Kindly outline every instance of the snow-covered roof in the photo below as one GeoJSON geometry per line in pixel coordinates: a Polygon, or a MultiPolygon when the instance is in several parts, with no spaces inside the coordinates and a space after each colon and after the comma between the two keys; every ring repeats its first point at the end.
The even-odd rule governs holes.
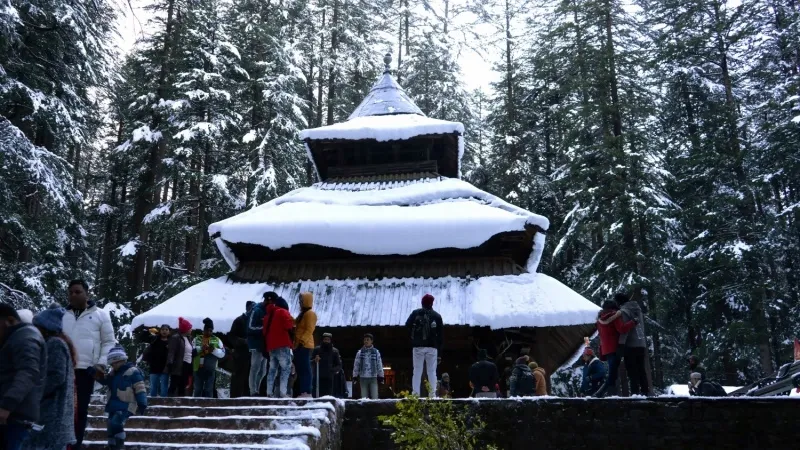
{"type": "Polygon", "coordinates": [[[300,132],[300,139],[321,140],[332,140],[336,139],[351,140],[373,139],[381,142],[397,140],[403,140],[423,135],[452,134],[463,134],[464,126],[459,122],[446,121],[413,114],[403,114],[401,115],[390,115],[357,117],[347,121],[317,128],[307,129],[300,132]]]}
{"type": "Polygon", "coordinates": [[[393,78],[388,68],[373,86],[368,94],[362,101],[360,105],[353,111],[347,120],[351,120],[359,117],[404,114],[409,114],[424,115],[423,113],[393,78]]]}
{"type": "MultiPolygon", "coordinates": [[[[468,249],[479,246],[498,233],[525,230],[526,225],[535,225],[546,231],[550,224],[546,218],[512,205],[461,180],[442,178],[412,183],[386,189],[376,185],[376,189],[336,190],[326,189],[325,183],[299,189],[231,218],[212,224],[208,233],[230,243],[256,244],[274,250],[300,244],[311,244],[340,249],[363,255],[415,255],[428,250],[444,248],[468,249]]],[[[543,235],[537,233],[536,244],[526,268],[530,272],[536,271],[543,246],[543,235]]],[[[236,270],[236,265],[228,250],[226,257],[232,269],[236,270]]],[[[225,256],[225,244],[218,241],[218,245],[225,256]]]]}
{"type": "Polygon", "coordinates": [[[275,285],[267,283],[235,283],[224,277],[204,281],[184,291],[149,311],[134,318],[132,326],[155,326],[166,323],[176,327],[179,316],[191,321],[195,328],[200,328],[205,317],[213,318],[217,332],[225,333],[229,331],[234,320],[244,312],[246,301],[260,301],[263,292],[274,291],[287,300],[293,315],[299,314],[298,294],[307,291],[314,293],[314,309],[318,317],[317,327],[375,326],[403,326],[410,312],[419,307],[422,296],[428,292],[436,297],[434,308],[439,312],[447,325],[487,326],[496,329],[522,327],[544,327],[594,324],[599,307],[555,279],[543,274],[523,274],[514,276],[492,276],[469,280],[451,277],[435,279],[392,279],[375,281],[361,280],[334,280],[302,281],[275,285]]]}

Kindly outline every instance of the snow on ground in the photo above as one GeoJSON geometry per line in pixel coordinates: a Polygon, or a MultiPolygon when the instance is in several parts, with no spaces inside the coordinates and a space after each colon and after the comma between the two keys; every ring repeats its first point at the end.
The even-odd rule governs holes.
{"type": "Polygon", "coordinates": [[[298,294],[307,291],[314,293],[314,308],[318,317],[318,326],[332,327],[349,326],[403,326],[409,314],[420,305],[420,298],[428,292],[436,297],[434,306],[448,325],[486,326],[496,329],[526,326],[535,327],[589,324],[595,321],[598,307],[555,279],[543,274],[523,274],[521,275],[484,277],[471,280],[450,277],[435,279],[337,280],[302,281],[277,285],[265,283],[233,283],[225,277],[208,280],[191,287],[149,311],[134,318],[132,326],[155,326],[165,323],[177,327],[177,317],[183,317],[191,322],[195,328],[200,328],[205,317],[213,318],[217,332],[229,332],[233,320],[244,312],[246,301],[260,301],[263,292],[274,291],[289,301],[292,315],[299,313],[298,294]]]}
{"type": "MultiPolygon", "coordinates": [[[[224,241],[259,245],[272,249],[278,249],[300,244],[313,244],[346,250],[365,255],[411,255],[437,248],[456,248],[465,249],[478,246],[496,234],[503,232],[524,230],[526,225],[535,225],[547,231],[550,222],[544,217],[514,206],[461,180],[455,179],[441,179],[404,185],[392,189],[341,191],[321,188],[317,185],[296,190],[261,206],[211,225],[208,232],[213,236],[218,233],[224,241]]],[[[543,237],[536,240],[537,248],[533,251],[528,266],[528,271],[535,272],[540,258],[543,241],[543,237]]]]}
{"type": "Polygon", "coordinates": [[[300,139],[319,140],[339,139],[346,140],[355,140],[372,139],[383,142],[397,140],[406,140],[417,136],[458,133],[463,135],[464,127],[460,122],[451,122],[427,117],[415,114],[402,114],[398,115],[385,115],[356,117],[344,122],[322,127],[304,130],[300,132],[300,139]]]}
{"type": "MultiPolygon", "coordinates": [[[[667,388],[666,396],[673,396],[686,397],[690,396],[688,384],[675,384],[667,388]]],[[[741,386],[723,386],[723,388],[728,394],[742,388],[741,386]]]]}

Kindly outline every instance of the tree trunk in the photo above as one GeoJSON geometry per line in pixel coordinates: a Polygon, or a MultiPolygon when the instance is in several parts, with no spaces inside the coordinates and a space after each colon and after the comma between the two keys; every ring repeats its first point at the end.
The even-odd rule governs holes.
{"type": "Polygon", "coordinates": [[[331,54],[328,78],[328,107],[326,124],[331,126],[334,122],[335,103],[336,93],[336,76],[338,60],[338,47],[339,43],[338,39],[339,11],[340,0],[334,0],[333,13],[331,23],[331,54]]]}
{"type": "MultiPolygon", "coordinates": [[[[136,197],[136,202],[132,220],[134,234],[138,236],[139,244],[135,258],[135,263],[128,292],[128,297],[133,314],[142,314],[143,308],[135,298],[142,292],[147,262],[147,247],[149,243],[149,229],[143,222],[144,217],[152,210],[156,183],[160,176],[162,160],[166,150],[166,142],[163,136],[158,141],[151,144],[146,165],[140,177],[136,197]]],[[[165,36],[161,54],[161,61],[157,86],[157,98],[167,98],[167,78],[170,72],[170,62],[173,39],[175,0],[169,0],[165,28],[165,36]]],[[[159,112],[154,109],[150,120],[150,129],[154,131],[159,130],[162,124],[162,119],[159,112]]]]}

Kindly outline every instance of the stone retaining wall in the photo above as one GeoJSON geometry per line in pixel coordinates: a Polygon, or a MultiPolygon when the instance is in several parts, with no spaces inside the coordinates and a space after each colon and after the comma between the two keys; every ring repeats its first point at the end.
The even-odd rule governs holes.
{"type": "MultiPolygon", "coordinates": [[[[629,399],[567,399],[553,398],[534,400],[454,400],[456,407],[478,413],[487,424],[482,442],[491,443],[504,450],[631,449],[643,450],[724,449],[800,449],[800,399],[782,397],[773,399],[733,398],[711,399],[683,398],[629,399]]],[[[379,423],[377,416],[395,414],[395,400],[383,401],[348,401],[345,408],[345,418],[342,433],[342,449],[353,450],[397,449],[390,436],[392,430],[379,423]]]]}

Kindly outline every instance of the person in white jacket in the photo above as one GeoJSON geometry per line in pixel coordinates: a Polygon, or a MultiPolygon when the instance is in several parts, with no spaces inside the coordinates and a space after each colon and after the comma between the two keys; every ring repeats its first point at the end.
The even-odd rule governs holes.
{"type": "Polygon", "coordinates": [[[72,448],[78,450],[82,449],[82,443],[86,427],[89,404],[94,388],[95,381],[87,369],[93,368],[104,373],[107,365],[107,357],[109,350],[116,345],[115,333],[109,314],[98,307],[94,302],[89,300],[89,286],[84,280],[74,280],[69,283],[68,294],[69,304],[62,320],[63,333],[67,335],[73,343],[77,354],[75,368],[75,387],[77,395],[77,414],[75,432],[77,442],[72,448]]]}

